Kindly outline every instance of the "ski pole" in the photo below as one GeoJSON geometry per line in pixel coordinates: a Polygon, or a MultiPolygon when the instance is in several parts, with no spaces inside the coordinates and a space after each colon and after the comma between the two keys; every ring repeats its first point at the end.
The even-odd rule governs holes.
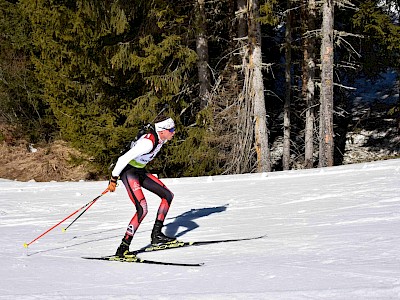
{"type": "Polygon", "coordinates": [[[74,223],[91,207],[101,196],[108,192],[108,189],[106,189],[103,193],[94,199],[90,202],[88,203],[89,205],[81,212],[67,227],[62,230],[64,232],[74,223]]]}
{"type": "Polygon", "coordinates": [[[66,220],[71,217],[77,213],[81,210],[85,208],[89,205],[90,205],[98,199],[103,195],[108,192],[108,189],[106,189],[102,194],[98,196],[94,199],[89,202],[72,213],[56,224],[50,228],[34,239],[30,242],[28,243],[24,243],[24,247],[26,248],[33,243],[45,235],[52,230],[58,226],[66,220]]]}

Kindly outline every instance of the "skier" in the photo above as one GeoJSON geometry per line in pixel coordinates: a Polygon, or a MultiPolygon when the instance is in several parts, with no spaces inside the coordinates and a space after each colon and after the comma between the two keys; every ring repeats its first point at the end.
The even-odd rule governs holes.
{"type": "Polygon", "coordinates": [[[125,253],[129,252],[129,247],[133,237],[139,226],[148,212],[147,206],[147,202],[142,191],[142,187],[158,195],[161,200],[156,219],[151,235],[151,243],[156,244],[172,242],[177,239],[163,235],[161,230],[173,198],[173,194],[158,178],[146,171],[145,167],[157,154],[165,143],[173,138],[175,131],[175,124],[173,119],[160,115],[155,120],[154,129],[139,138],[130,150],[118,158],[118,160],[112,172],[108,187],[109,192],[114,192],[116,188],[117,180],[121,179],[124,184],[130,198],[136,208],[136,212],[129,224],[121,243],[116,252],[117,256],[123,257],[125,253]]]}

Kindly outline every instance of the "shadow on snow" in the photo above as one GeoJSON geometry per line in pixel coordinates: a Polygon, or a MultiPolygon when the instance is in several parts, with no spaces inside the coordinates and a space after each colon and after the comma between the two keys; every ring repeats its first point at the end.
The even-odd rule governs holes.
{"type": "Polygon", "coordinates": [[[175,217],[173,222],[165,225],[165,233],[169,236],[180,237],[193,230],[198,228],[200,226],[194,221],[201,218],[206,217],[212,214],[224,212],[227,208],[229,204],[224,204],[226,205],[215,207],[204,208],[198,209],[193,209],[175,217]],[[178,233],[179,227],[183,227],[186,229],[178,233]]]}
{"type": "MultiPolygon", "coordinates": [[[[193,230],[198,228],[199,226],[195,221],[195,220],[212,215],[212,214],[224,212],[227,208],[229,204],[224,204],[226,205],[215,207],[204,208],[198,209],[193,209],[175,217],[169,218],[174,220],[173,222],[169,223],[164,226],[166,234],[171,236],[180,237],[193,230]],[[178,233],[179,227],[184,227],[185,229],[178,233]]],[[[38,251],[31,253],[27,253],[27,256],[31,256],[42,253],[58,250],[70,248],[81,245],[105,240],[114,239],[121,235],[112,235],[114,236],[104,237],[88,240],[72,244],[38,251]]],[[[121,228],[113,228],[115,229],[110,229],[99,232],[84,234],[79,236],[75,236],[68,241],[70,241],[79,238],[95,235],[104,234],[102,233],[118,230],[121,228]]]]}

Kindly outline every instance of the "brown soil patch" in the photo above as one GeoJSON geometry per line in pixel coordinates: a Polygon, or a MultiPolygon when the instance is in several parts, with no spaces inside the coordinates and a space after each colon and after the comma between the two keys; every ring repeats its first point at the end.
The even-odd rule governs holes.
{"type": "Polygon", "coordinates": [[[73,163],[74,158],[82,158],[82,154],[78,151],[68,146],[66,142],[60,141],[56,141],[50,144],[42,146],[33,146],[36,152],[30,152],[28,143],[22,140],[12,142],[11,144],[5,140],[0,143],[0,178],[22,181],[34,180],[39,182],[58,181],[77,181],[89,178],[88,163],[73,163]]]}

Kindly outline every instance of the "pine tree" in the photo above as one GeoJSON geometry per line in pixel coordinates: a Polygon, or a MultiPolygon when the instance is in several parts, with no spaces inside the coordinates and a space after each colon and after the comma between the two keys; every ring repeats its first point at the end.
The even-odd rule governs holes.
{"type": "Polygon", "coordinates": [[[283,112],[284,116],[283,127],[283,145],[282,164],[283,170],[289,170],[290,166],[290,152],[291,130],[291,120],[290,118],[291,114],[292,80],[292,17],[293,15],[291,10],[291,6],[292,2],[289,0],[287,2],[288,9],[286,14],[285,41],[285,96],[283,112]]]}
{"type": "Polygon", "coordinates": [[[305,142],[304,150],[304,168],[312,168],[314,164],[313,154],[314,156],[314,127],[316,110],[315,109],[315,81],[316,61],[315,57],[316,39],[314,32],[315,32],[316,10],[316,4],[315,0],[306,0],[303,8],[302,6],[302,12],[303,20],[302,18],[303,32],[303,52],[302,75],[302,96],[306,103],[305,124],[305,133],[304,144],[305,142]]]}
{"type": "Polygon", "coordinates": [[[200,105],[200,109],[206,108],[209,102],[210,94],[210,73],[208,63],[208,43],[206,27],[205,0],[196,0],[196,27],[197,31],[196,36],[196,49],[198,57],[198,61],[197,65],[198,67],[199,89],[200,105]]]}
{"type": "Polygon", "coordinates": [[[34,2],[23,0],[21,6],[32,27],[32,37],[36,50],[34,60],[39,81],[44,85],[44,95],[53,110],[63,138],[70,141],[75,146],[93,155],[95,161],[103,164],[109,160],[112,153],[116,153],[123,143],[135,135],[139,124],[152,120],[165,102],[170,104],[172,118],[188,105],[178,97],[185,82],[189,78],[188,73],[195,65],[197,57],[195,52],[186,46],[182,37],[184,32],[181,25],[185,17],[174,12],[174,8],[166,1],[143,2],[119,1],[64,1],[55,6],[51,0],[41,0],[34,2]]]}
{"type": "Polygon", "coordinates": [[[319,158],[319,167],[333,166],[334,159],[333,158],[334,149],[333,132],[333,64],[334,50],[333,46],[334,38],[334,31],[333,27],[334,15],[334,0],[324,0],[323,9],[322,34],[321,57],[321,76],[320,115],[319,158]]]}
{"type": "Polygon", "coordinates": [[[0,45],[0,121],[6,122],[19,129],[20,134],[30,142],[34,143],[39,141],[51,139],[53,128],[52,116],[47,107],[40,94],[40,84],[35,79],[33,67],[30,56],[31,45],[29,36],[30,28],[28,23],[21,16],[18,5],[9,1],[0,0],[0,7],[0,45]]]}
{"type": "MultiPolygon", "coordinates": [[[[370,0],[364,2],[360,5],[359,9],[354,15],[352,24],[354,25],[353,32],[363,34],[361,41],[361,60],[364,73],[368,75],[374,75],[388,67],[400,68],[400,63],[399,53],[400,49],[400,27],[398,23],[398,16],[394,16],[394,19],[391,19],[389,13],[390,13],[389,7],[386,7],[389,11],[385,12],[384,7],[380,6],[378,2],[370,0]]],[[[397,12],[399,11],[397,7],[397,12]]]]}
{"type": "Polygon", "coordinates": [[[248,24],[249,34],[249,84],[248,88],[249,90],[249,101],[254,101],[254,117],[255,147],[257,155],[257,170],[260,172],[267,172],[271,171],[267,128],[264,90],[263,78],[261,70],[262,66],[261,37],[261,27],[258,20],[259,16],[259,5],[258,0],[249,0],[248,6],[249,10],[248,24]]]}

